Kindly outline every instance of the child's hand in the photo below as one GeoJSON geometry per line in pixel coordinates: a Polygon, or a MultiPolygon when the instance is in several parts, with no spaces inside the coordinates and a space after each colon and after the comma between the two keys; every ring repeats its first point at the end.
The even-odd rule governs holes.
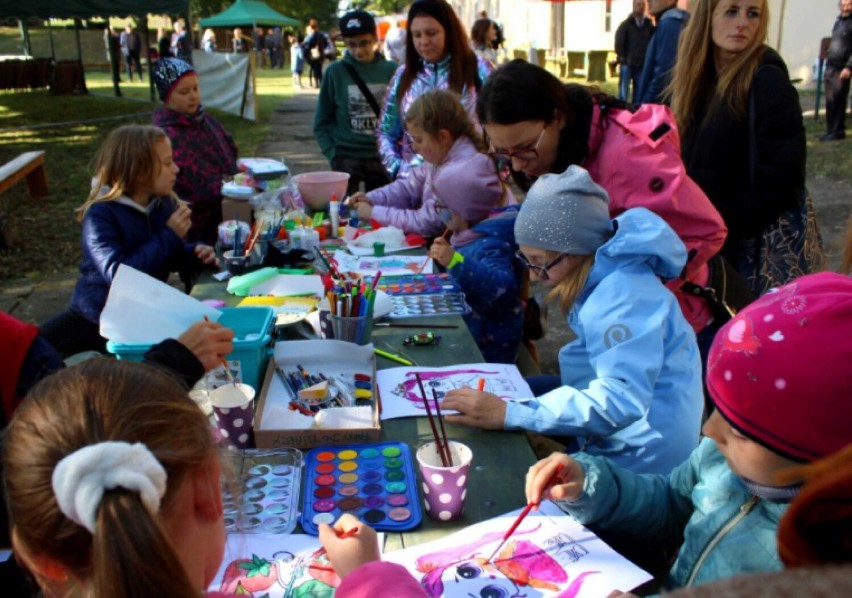
{"type": "Polygon", "coordinates": [[[442,266],[446,267],[452,259],[455,252],[454,248],[450,245],[448,241],[442,237],[438,237],[433,243],[429,251],[428,255],[442,266]]]}
{"type": "Polygon", "coordinates": [[[182,240],[186,235],[191,225],[191,211],[184,203],[179,203],[178,207],[171,215],[165,224],[182,240]]]}
{"type": "Polygon", "coordinates": [[[447,415],[445,420],[485,429],[503,430],[506,411],[506,404],[501,398],[494,394],[467,388],[462,388],[449,391],[441,405],[441,409],[459,411],[460,415],[447,415]]]}
{"type": "Polygon", "coordinates": [[[178,337],[178,341],[189,349],[204,366],[205,371],[210,371],[221,365],[222,359],[233,351],[233,342],[234,334],[233,330],[215,322],[201,321],[194,324],[178,337]]]}
{"type": "Polygon", "coordinates": [[[370,219],[372,215],[372,205],[365,200],[359,201],[356,208],[356,212],[357,216],[360,221],[365,221],[370,219]]]}
{"type": "Polygon", "coordinates": [[[364,202],[369,203],[366,193],[359,191],[349,196],[348,203],[346,204],[352,208],[356,208],[359,203],[364,202]]]}
{"type": "Polygon", "coordinates": [[[526,494],[528,502],[537,503],[546,498],[551,498],[559,500],[574,500],[582,494],[585,478],[585,473],[582,466],[576,461],[563,453],[553,453],[548,457],[531,466],[526,476],[526,494]],[[546,487],[549,478],[560,463],[565,467],[557,475],[552,486],[546,487]]]}
{"type": "Polygon", "coordinates": [[[194,249],[194,253],[199,260],[206,265],[211,265],[219,267],[219,262],[216,256],[215,251],[211,246],[198,243],[194,249]]]}
{"type": "Polygon", "coordinates": [[[380,555],[376,532],[370,527],[349,514],[343,514],[335,523],[333,528],[324,523],[319,524],[319,538],[337,575],[342,579],[355,569],[369,562],[380,560],[380,555]],[[358,531],[354,535],[340,539],[337,535],[357,527],[358,531]]]}

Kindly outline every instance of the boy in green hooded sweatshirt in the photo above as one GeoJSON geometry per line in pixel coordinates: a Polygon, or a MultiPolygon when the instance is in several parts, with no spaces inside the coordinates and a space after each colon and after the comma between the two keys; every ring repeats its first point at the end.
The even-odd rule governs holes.
{"type": "Polygon", "coordinates": [[[381,105],[388,84],[398,65],[377,53],[376,22],[370,14],[362,10],[353,10],[340,17],[339,27],[347,50],[342,59],[329,65],[323,77],[314,122],[314,132],[323,153],[329,160],[333,170],[351,173],[347,194],[355,193],[362,181],[368,191],[385,185],[390,182],[378,155],[376,137],[376,129],[381,105]]]}

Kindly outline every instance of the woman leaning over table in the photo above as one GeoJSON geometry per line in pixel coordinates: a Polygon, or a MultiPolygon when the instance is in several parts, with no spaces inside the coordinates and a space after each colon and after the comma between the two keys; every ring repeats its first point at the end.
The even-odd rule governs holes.
{"type": "Polygon", "coordinates": [[[466,34],[453,9],[445,0],[416,0],[410,7],[407,18],[408,30],[406,41],[405,63],[398,68],[388,87],[379,123],[378,134],[379,153],[384,165],[392,179],[406,177],[412,168],[422,163],[422,159],[412,148],[412,142],[404,127],[403,117],[413,102],[425,92],[434,89],[448,89],[460,94],[462,102],[474,122],[477,91],[491,71],[490,63],[476,56],[471,48],[466,34]]]}
{"type": "MultiPolygon", "coordinates": [[[[672,107],[683,138],[683,157],[687,172],[707,194],[728,226],[728,236],[720,253],[747,277],[754,276],[754,261],[746,258],[765,229],[785,212],[799,205],[804,198],[806,147],[800,102],[782,58],[765,44],[769,19],[767,3],[763,0],[699,0],[690,6],[692,17],[682,35],[673,77],[668,90],[672,98],[672,107]]],[[[765,289],[765,281],[754,280],[752,286],[758,295],[765,289]]]]}

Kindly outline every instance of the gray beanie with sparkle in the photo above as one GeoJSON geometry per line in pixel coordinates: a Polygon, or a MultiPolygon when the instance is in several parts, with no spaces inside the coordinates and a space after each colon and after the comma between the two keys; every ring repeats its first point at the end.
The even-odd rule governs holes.
{"type": "Polygon", "coordinates": [[[594,183],[586,170],[573,164],[563,174],[546,174],[540,177],[530,189],[516,219],[514,230],[517,244],[574,255],[591,255],[610,238],[613,231],[608,207],[609,197],[603,188],[594,183]]]}

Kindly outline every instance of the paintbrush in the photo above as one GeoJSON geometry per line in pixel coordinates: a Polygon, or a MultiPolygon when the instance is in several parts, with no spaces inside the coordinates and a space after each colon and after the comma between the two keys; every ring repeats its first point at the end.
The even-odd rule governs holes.
{"type": "MultiPolygon", "coordinates": [[[[538,502],[530,502],[522,511],[509,529],[504,535],[501,541],[486,561],[486,563],[491,562],[505,543],[511,536],[523,520],[534,507],[538,506],[538,502]]],[[[564,465],[560,463],[548,479],[545,485],[546,488],[553,484],[558,474],[564,469],[564,465]]]]}

